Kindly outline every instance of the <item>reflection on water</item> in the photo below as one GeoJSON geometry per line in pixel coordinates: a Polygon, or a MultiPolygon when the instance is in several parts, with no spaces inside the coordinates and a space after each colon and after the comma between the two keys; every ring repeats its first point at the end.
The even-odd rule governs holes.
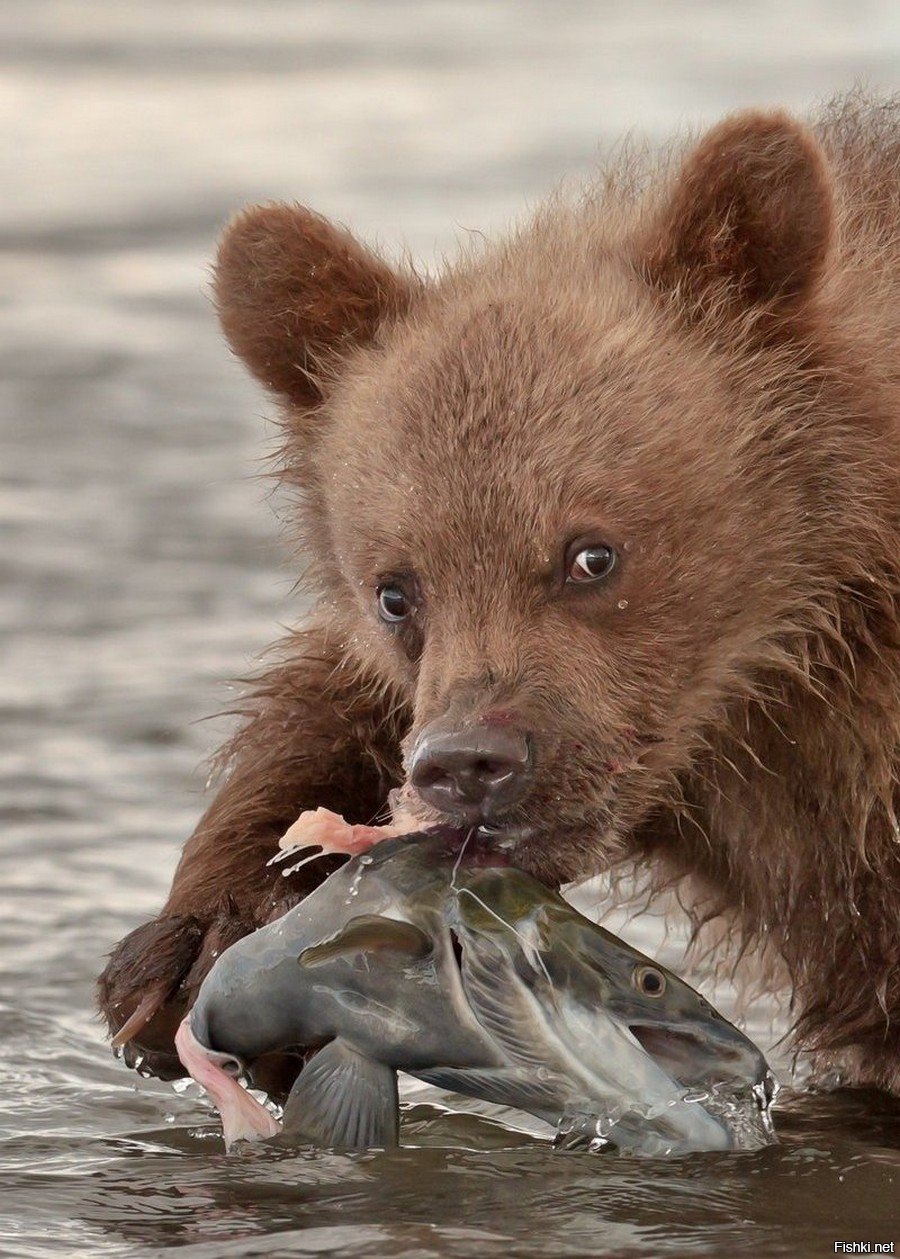
{"type": "MultiPolygon", "coordinates": [[[[696,1155],[669,1162],[550,1152],[547,1144],[467,1115],[438,1115],[422,1105],[406,1112],[405,1148],[390,1154],[271,1153],[254,1147],[226,1158],[208,1115],[191,1122],[183,1098],[177,1124],[158,1126],[136,1104],[130,1131],[90,1138],[57,1133],[20,1139],[13,1150],[17,1167],[9,1189],[30,1204],[17,1241],[26,1254],[49,1220],[67,1219],[63,1235],[70,1246],[125,1248],[139,1244],[186,1247],[189,1255],[257,1254],[252,1241],[266,1239],[259,1254],[537,1254],[549,1241],[560,1254],[762,1253],[768,1256],[832,1253],[832,1241],[845,1237],[893,1238],[900,1170],[900,1108],[866,1097],[793,1099],[781,1112],[782,1145],[737,1156],[696,1155]]],[[[94,1105],[107,1109],[107,1129],[113,1126],[115,1089],[95,1088],[94,1105]]]]}
{"type": "MultiPolygon", "coordinates": [[[[737,1157],[698,1156],[667,1164],[550,1153],[547,1143],[479,1117],[416,1106],[406,1115],[406,1149],[393,1155],[244,1155],[226,1161],[207,1107],[194,1095],[135,1078],[109,1056],[92,1015],[91,984],[107,948],[162,901],[181,840],[199,811],[203,762],[225,728],[199,719],[229,702],[221,680],[239,675],[296,607],[263,487],[264,406],[221,348],[204,294],[213,237],[225,214],[246,200],[298,195],[385,243],[431,261],[460,231],[496,227],[633,127],[656,140],[684,120],[706,121],[735,105],[776,99],[798,107],[857,78],[897,87],[900,15],[896,5],[776,4],[529,2],[403,4],[403,0],[150,2],[10,0],[0,8],[0,478],[2,680],[0,900],[0,1250],[17,1255],[100,1255],[179,1247],[189,1254],[493,1255],[526,1254],[830,1254],[836,1239],[896,1240],[900,1111],[868,1095],[780,1098],[781,1146],[737,1157]]],[[[767,999],[749,1009],[749,1031],[769,1043],[776,1009],[767,999]]],[[[642,919],[628,929],[639,948],[660,950],[659,925],[642,919]]],[[[662,955],[677,965],[677,940],[662,955]]]]}

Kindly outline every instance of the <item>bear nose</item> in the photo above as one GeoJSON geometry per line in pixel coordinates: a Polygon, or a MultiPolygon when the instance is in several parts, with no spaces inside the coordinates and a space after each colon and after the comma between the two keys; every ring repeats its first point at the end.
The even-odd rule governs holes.
{"type": "Polygon", "coordinates": [[[410,781],[422,799],[441,811],[471,823],[486,820],[518,799],[524,792],[531,771],[531,755],[528,741],[524,735],[506,728],[481,725],[452,730],[438,720],[426,727],[418,738],[410,759],[410,781]]]}

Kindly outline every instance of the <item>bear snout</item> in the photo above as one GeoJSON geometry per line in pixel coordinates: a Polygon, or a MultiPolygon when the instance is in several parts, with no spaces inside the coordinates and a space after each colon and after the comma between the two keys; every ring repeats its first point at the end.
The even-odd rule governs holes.
{"type": "Polygon", "coordinates": [[[409,780],[421,799],[442,813],[468,824],[490,821],[522,798],[532,779],[533,763],[531,738],[525,733],[505,723],[484,722],[463,724],[443,716],[425,726],[416,740],[409,758],[409,780]]]}

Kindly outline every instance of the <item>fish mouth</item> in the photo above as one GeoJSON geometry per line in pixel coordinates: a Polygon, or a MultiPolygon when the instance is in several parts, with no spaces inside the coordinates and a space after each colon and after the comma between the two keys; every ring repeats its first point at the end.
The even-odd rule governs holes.
{"type": "MultiPolygon", "coordinates": [[[[712,1148],[751,1150],[763,1148],[775,1139],[770,1108],[779,1088],[776,1079],[761,1053],[751,1044],[743,1051],[726,1043],[717,1043],[714,1033],[709,1036],[684,1028],[636,1022],[627,1027],[644,1050],[682,1091],[680,1104],[666,1114],[685,1150],[712,1148]]],[[[660,1121],[666,1127],[666,1116],[661,1116],[660,1121]]]]}
{"type": "Polygon", "coordinates": [[[728,1047],[713,1044],[694,1031],[657,1024],[635,1022],[629,1025],[629,1030],[644,1050],[673,1079],[687,1089],[703,1086],[727,1087],[740,1091],[761,1089],[768,1105],[774,1095],[774,1078],[761,1054],[749,1073],[746,1057],[728,1047]]]}

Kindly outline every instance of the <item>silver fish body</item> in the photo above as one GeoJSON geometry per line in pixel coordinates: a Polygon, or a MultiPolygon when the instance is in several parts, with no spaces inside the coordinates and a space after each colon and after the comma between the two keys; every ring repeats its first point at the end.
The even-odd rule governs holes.
{"type": "Polygon", "coordinates": [[[576,912],[562,898],[518,869],[496,864],[497,855],[456,832],[434,832],[385,841],[337,871],[288,914],[238,942],[224,953],[206,978],[190,1018],[193,1038],[218,1060],[232,1055],[242,1067],[269,1051],[320,1046],[302,1069],[285,1108],[284,1130],[291,1138],[344,1149],[397,1144],[399,1116],[396,1073],[401,1070],[446,1089],[527,1111],[557,1126],[562,1143],[654,1154],[753,1147],[772,1139],[768,1110],[775,1083],[764,1058],[752,1043],[684,982],[576,912]]]}

